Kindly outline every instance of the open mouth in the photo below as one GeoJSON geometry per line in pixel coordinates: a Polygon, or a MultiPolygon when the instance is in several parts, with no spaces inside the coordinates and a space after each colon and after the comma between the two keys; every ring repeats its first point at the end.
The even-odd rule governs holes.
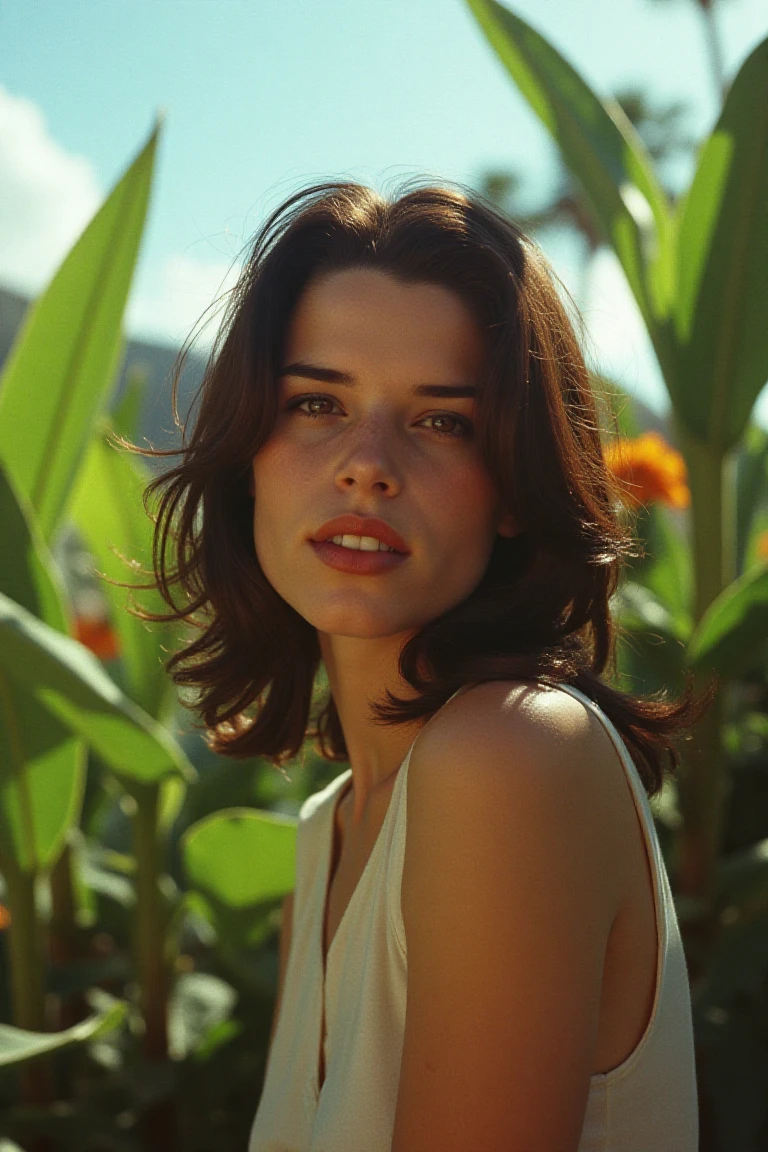
{"type": "MultiPolygon", "coordinates": [[[[362,575],[383,573],[391,571],[407,559],[408,553],[400,552],[375,540],[376,548],[371,544],[345,544],[340,542],[344,537],[338,537],[320,541],[309,541],[316,554],[326,565],[339,571],[362,575]]],[[[372,539],[351,537],[352,541],[372,539]]]]}
{"type": "Polygon", "coordinates": [[[359,536],[347,534],[330,537],[331,542],[339,546],[352,550],[356,550],[368,552],[385,551],[398,551],[377,538],[370,536],[359,536]]]}

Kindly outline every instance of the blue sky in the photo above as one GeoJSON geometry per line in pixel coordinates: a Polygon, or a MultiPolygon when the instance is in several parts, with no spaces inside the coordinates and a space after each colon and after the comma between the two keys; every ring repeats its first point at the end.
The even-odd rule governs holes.
{"type": "MultiPolygon", "coordinates": [[[[166,114],[149,219],[127,316],[129,331],[168,343],[180,342],[231,275],[233,262],[268,211],[298,186],[323,179],[358,178],[385,190],[403,176],[426,175],[474,184],[485,168],[510,165],[526,176],[522,211],[551,189],[557,167],[549,139],[496,60],[462,0],[100,0],[0,0],[0,283],[36,293],[43,286],[108,189],[145,139],[160,107],[166,114]]],[[[683,98],[691,103],[690,130],[701,137],[717,114],[703,37],[693,0],[515,0],[514,9],[552,40],[600,93],[631,84],[645,87],[654,102],[683,98]]],[[[668,405],[658,369],[613,257],[606,253],[594,264],[583,304],[596,362],[659,411],[668,405]]],[[[724,0],[717,11],[729,75],[768,30],[764,0],[724,0]]],[[[578,247],[562,235],[541,233],[539,240],[567,285],[577,291],[578,247]]],[[[684,163],[672,175],[681,187],[691,175],[684,163]]],[[[768,425],[768,393],[762,394],[759,421],[768,425]]]]}

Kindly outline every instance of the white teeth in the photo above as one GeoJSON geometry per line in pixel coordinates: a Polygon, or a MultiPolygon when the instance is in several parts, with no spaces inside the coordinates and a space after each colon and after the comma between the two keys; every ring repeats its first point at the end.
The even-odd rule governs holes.
{"type": "Polygon", "coordinates": [[[386,545],[373,537],[367,536],[343,535],[338,535],[331,538],[333,543],[348,548],[356,550],[371,551],[394,551],[394,549],[386,545]]]}

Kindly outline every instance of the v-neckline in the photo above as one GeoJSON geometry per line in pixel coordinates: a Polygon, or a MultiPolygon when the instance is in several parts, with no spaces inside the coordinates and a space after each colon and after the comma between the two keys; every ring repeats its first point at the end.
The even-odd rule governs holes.
{"type": "MultiPolygon", "coordinates": [[[[365,864],[357,881],[326,951],[324,938],[330,892],[331,874],[338,808],[347,790],[348,779],[338,790],[330,806],[330,825],[329,834],[326,840],[326,850],[324,874],[324,896],[322,904],[320,940],[320,948],[324,985],[327,978],[328,961],[341,931],[349,917],[349,911],[368,873],[391,812],[397,786],[403,767],[413,748],[414,740],[398,768],[397,775],[392,787],[387,808],[365,864]]],[[[348,773],[351,780],[351,768],[348,773]]]]}
{"type": "Polygon", "coordinates": [[[389,799],[388,806],[365,865],[351,894],[338,925],[326,951],[324,942],[325,924],[327,916],[336,819],[339,804],[346,790],[346,785],[353,775],[350,768],[336,779],[343,780],[329,806],[330,815],[323,872],[324,886],[324,895],[321,906],[320,922],[317,935],[320,970],[320,1042],[316,1057],[314,1078],[316,1095],[318,1099],[326,1081],[328,1070],[325,1065],[324,1050],[327,1034],[325,1005],[329,962],[340,934],[350,917],[350,911],[373,865],[373,861],[383,837],[396,800],[396,793],[403,770],[415,744],[415,737],[399,766],[389,799]],[[324,1068],[324,1075],[322,1085],[320,1081],[321,1060],[324,1068]]]}
{"type": "MultiPolygon", "coordinates": [[[[337,810],[347,784],[352,778],[351,767],[332,781],[338,786],[329,806],[330,816],[326,834],[323,879],[324,884],[319,926],[317,932],[320,975],[320,1038],[315,1060],[314,1075],[315,1096],[318,1100],[327,1079],[328,1069],[325,1065],[324,1050],[327,1035],[325,1007],[329,960],[342,930],[350,917],[350,911],[373,864],[373,859],[384,836],[385,829],[393,811],[396,800],[395,794],[406,766],[422,728],[412,742],[401,762],[390,796],[388,806],[365,865],[351,894],[339,923],[326,951],[324,943],[325,925],[327,914],[337,810]],[[320,1083],[321,1060],[324,1068],[323,1084],[320,1083]]],[[[465,684],[455,691],[433,715],[431,721],[451,700],[471,685],[465,684]]]]}

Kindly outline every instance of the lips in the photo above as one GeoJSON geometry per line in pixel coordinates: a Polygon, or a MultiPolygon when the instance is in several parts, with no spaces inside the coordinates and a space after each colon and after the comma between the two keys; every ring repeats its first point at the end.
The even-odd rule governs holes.
{"type": "Polygon", "coordinates": [[[341,535],[368,536],[373,537],[402,554],[407,554],[411,551],[400,535],[387,523],[377,518],[363,518],[352,515],[344,515],[328,521],[310,538],[316,542],[326,541],[334,536],[341,535]]]}

